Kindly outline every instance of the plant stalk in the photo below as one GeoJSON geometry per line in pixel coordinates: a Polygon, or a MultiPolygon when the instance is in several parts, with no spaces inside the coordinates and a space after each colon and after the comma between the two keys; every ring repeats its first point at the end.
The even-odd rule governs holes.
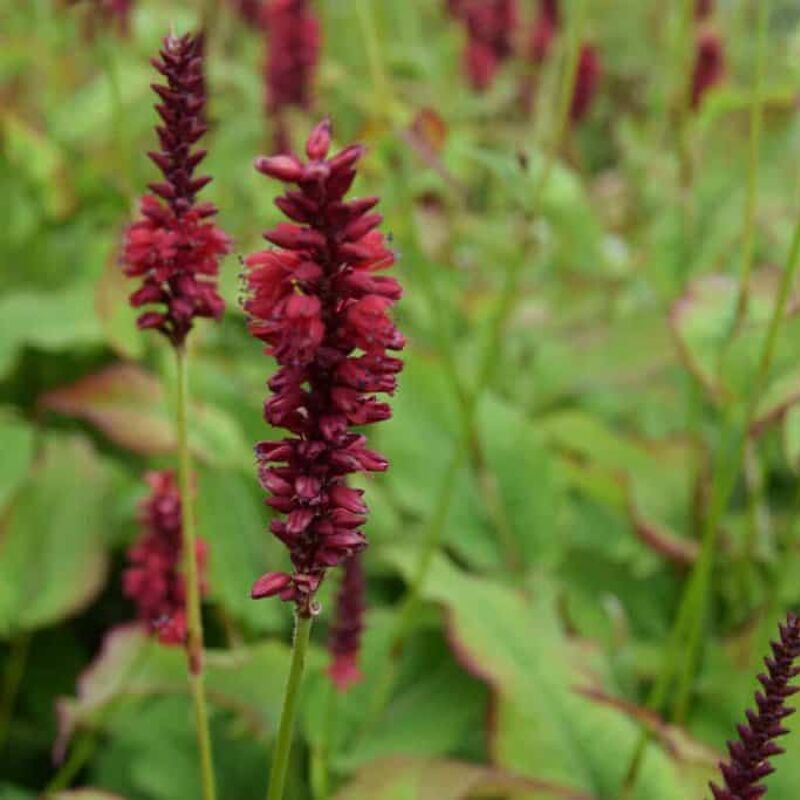
{"type": "Polygon", "coordinates": [[[296,713],[313,618],[309,616],[296,615],[292,657],[272,763],[267,800],[282,800],[284,791],[292,742],[296,713]]]}
{"type": "Polygon", "coordinates": [[[754,68],[754,75],[750,109],[749,151],[743,229],[740,289],[736,319],[738,325],[745,319],[749,301],[751,279],[754,257],[756,202],[760,147],[763,113],[763,83],[766,47],[766,40],[769,0],[759,0],[756,26],[757,46],[754,68]]]}
{"type": "Polygon", "coordinates": [[[200,760],[202,793],[203,800],[216,800],[216,789],[210,733],[203,678],[203,636],[199,576],[197,558],[196,537],[187,418],[189,402],[188,379],[188,357],[185,347],[179,345],[175,348],[177,372],[177,412],[178,476],[181,500],[183,569],[186,598],[187,637],[185,646],[200,760]]]}

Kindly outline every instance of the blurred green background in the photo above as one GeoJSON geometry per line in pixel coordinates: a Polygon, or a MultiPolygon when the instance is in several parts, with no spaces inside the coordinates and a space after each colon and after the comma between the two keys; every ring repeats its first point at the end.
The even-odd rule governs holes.
{"type": "MultiPolygon", "coordinates": [[[[795,0],[769,0],[753,241],[753,276],[748,315],[735,320],[742,266],[758,0],[721,0],[710,24],[725,41],[728,75],[695,113],[681,108],[695,37],[682,0],[586,0],[582,36],[596,44],[604,66],[599,92],[588,118],[561,137],[555,111],[568,60],[569,36],[563,34],[537,79],[534,113],[522,112],[518,86],[532,70],[520,57],[505,63],[489,92],[473,94],[460,70],[464,31],[437,0],[321,0],[315,5],[325,33],[312,113],[292,112],[289,125],[298,143],[320,116],[331,115],[338,145],[361,140],[370,147],[355,193],[379,195],[405,290],[397,318],[409,341],[393,419],[369,432],[392,468],[367,482],[369,611],[361,683],[343,697],[332,694],[325,672],[325,631],[333,580],[325,588],[290,774],[289,798],[364,800],[569,797],[617,800],[644,726],[653,734],[628,800],[698,798],[753,693],[760,656],[784,610],[800,604],[797,473],[800,466],[800,296],[793,291],[719,527],[710,584],[695,612],[701,639],[684,703],[672,684],[655,714],[646,709],[657,676],[686,650],[669,642],[671,627],[697,555],[715,479],[730,463],[730,435],[746,406],[800,206],[800,8],[795,0]]],[[[23,800],[51,790],[88,785],[128,800],[181,800],[198,797],[195,747],[181,653],[145,642],[135,628],[119,580],[147,468],[172,466],[173,369],[165,343],[136,330],[118,260],[119,237],[154,169],[144,154],[154,145],[150,58],[166,31],[194,28],[198,9],[191,2],[137,0],[127,38],[102,25],[89,36],[85,7],[7,0],[2,3],[2,155],[0,159],[0,676],[0,799],[23,800]],[[51,759],[56,740],[69,753],[59,769],[51,759]]],[[[237,256],[221,267],[228,312],[220,325],[199,324],[192,338],[193,428],[200,532],[210,544],[209,687],[222,799],[262,797],[288,660],[291,611],[276,601],[250,602],[249,584],[286,557],[266,531],[269,515],[255,477],[251,445],[271,435],[261,413],[272,362],[245,330],[237,256]]],[[[262,101],[265,34],[246,25],[224,1],[208,46],[210,199],[242,256],[260,247],[260,233],[278,220],[275,184],[254,172],[251,158],[269,150],[273,132],[262,101]]],[[[800,797],[800,735],[793,735],[769,785],[773,800],[800,797]]],[[[573,33],[576,5],[563,3],[573,33]]],[[[527,21],[535,3],[520,3],[527,21]]]]}

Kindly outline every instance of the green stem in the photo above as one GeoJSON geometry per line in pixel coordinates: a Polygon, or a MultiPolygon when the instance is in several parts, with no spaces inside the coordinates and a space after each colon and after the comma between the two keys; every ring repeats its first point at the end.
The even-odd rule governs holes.
{"type": "Polygon", "coordinates": [[[757,185],[763,110],[763,82],[766,46],[766,37],[768,14],[768,0],[761,0],[758,4],[757,29],[757,47],[754,68],[754,76],[750,108],[749,151],[743,229],[740,293],[737,308],[737,323],[741,322],[746,316],[749,299],[754,250],[757,185]]]}
{"type": "MultiPolygon", "coordinates": [[[[424,586],[435,556],[439,549],[458,474],[469,454],[476,452],[475,415],[482,394],[490,384],[505,326],[517,298],[524,259],[521,254],[506,270],[504,284],[492,322],[489,339],[482,355],[474,391],[468,395],[462,392],[463,433],[444,476],[436,505],[423,535],[417,567],[399,610],[389,648],[389,660],[378,683],[360,732],[362,738],[371,731],[388,702],[398,673],[400,656],[415,619],[424,586]]],[[[569,110],[576,81],[584,14],[584,1],[578,0],[568,20],[570,49],[560,88],[556,128],[543,168],[535,187],[532,205],[525,215],[535,219],[569,120],[569,110]]],[[[498,530],[512,564],[517,557],[516,545],[503,525],[508,521],[500,516],[498,530]]],[[[527,242],[522,251],[529,248],[527,242]]]]}
{"type": "Polygon", "coordinates": [[[31,637],[31,633],[23,632],[16,636],[10,643],[10,650],[6,663],[0,697],[0,751],[2,751],[7,739],[10,724],[13,718],[14,709],[19,691],[24,675],[27,662],[31,637]]]}
{"type": "Polygon", "coordinates": [[[298,616],[296,618],[292,657],[272,763],[267,800],[282,800],[284,791],[293,736],[294,724],[310,635],[313,618],[309,616],[298,616]]]}
{"type": "MultiPolygon", "coordinates": [[[[719,525],[733,489],[744,455],[747,438],[759,400],[771,368],[780,328],[800,261],[800,219],[795,228],[789,253],[757,369],[744,411],[739,420],[730,408],[725,418],[723,439],[712,484],[709,510],[704,521],[700,553],[683,593],[669,639],[667,658],[648,699],[648,705],[658,711],[662,707],[673,681],[678,679],[672,716],[680,720],[686,715],[705,616],[719,525]]],[[[651,735],[643,730],[625,778],[625,791],[630,792],[635,784],[645,747],[651,735]]]]}
{"type": "Polygon", "coordinates": [[[210,733],[203,678],[203,634],[193,495],[187,418],[189,403],[188,378],[188,356],[184,346],[178,346],[175,350],[178,377],[177,384],[177,414],[178,472],[181,502],[183,539],[182,544],[184,576],[185,580],[187,629],[186,650],[190,689],[194,713],[200,760],[202,792],[203,800],[216,800],[216,789],[210,733]]]}
{"type": "Polygon", "coordinates": [[[312,753],[311,766],[311,781],[314,800],[328,800],[330,793],[330,756],[333,745],[334,721],[337,715],[338,701],[338,691],[332,681],[328,680],[326,684],[325,709],[325,715],[322,723],[320,740],[312,753]]]}
{"type": "Polygon", "coordinates": [[[373,90],[375,107],[381,114],[388,116],[391,94],[389,80],[384,65],[382,55],[383,50],[371,0],[355,0],[356,11],[361,34],[366,45],[366,51],[373,90]]]}

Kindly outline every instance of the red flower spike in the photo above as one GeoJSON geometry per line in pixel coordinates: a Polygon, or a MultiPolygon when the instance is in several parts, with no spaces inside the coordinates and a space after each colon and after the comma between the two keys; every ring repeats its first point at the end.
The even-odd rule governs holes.
{"type": "Polygon", "coordinates": [[[602,73],[602,68],[599,53],[593,45],[583,44],[580,50],[574,89],[570,110],[570,118],[573,124],[580,122],[588,113],[596,96],[602,73]]]}
{"type": "MultiPolygon", "coordinates": [[[[128,551],[129,565],[122,575],[123,593],[136,603],[138,617],[163,644],[176,645],[183,644],[186,637],[185,590],[181,573],[182,547],[181,512],[180,495],[172,472],[150,472],[145,476],[152,493],[140,504],[141,537],[128,551]]],[[[203,540],[197,539],[196,550],[201,579],[201,591],[204,595],[207,590],[204,574],[207,549],[203,540]]]]}
{"type": "Polygon", "coordinates": [[[328,648],[332,658],[327,672],[337,689],[343,692],[362,679],[358,664],[365,605],[365,582],[360,555],[356,554],[344,564],[341,585],[337,596],[335,616],[330,628],[328,648]]]}
{"type": "Polygon", "coordinates": [[[713,87],[721,82],[725,74],[725,55],[723,41],[714,31],[704,31],[699,36],[697,41],[691,91],[691,107],[695,109],[699,108],[706,93],[713,87]]]}
{"type": "Polygon", "coordinates": [[[728,743],[730,759],[720,764],[724,787],[710,783],[714,800],[754,800],[767,794],[762,779],[774,771],[769,759],[784,752],[773,740],[789,732],[781,722],[795,711],[785,701],[800,689],[789,682],[800,673],[800,667],[795,665],[800,655],[800,620],[793,614],[789,614],[785,624],[779,626],[780,640],[771,644],[772,655],[763,660],[768,671],[757,676],[762,688],[755,694],[756,710],[747,710],[747,724],[738,725],[739,740],[728,743]]]}
{"type": "Polygon", "coordinates": [[[166,85],[153,84],[153,89],[161,101],[155,107],[164,124],[156,128],[162,149],[148,154],[164,176],[164,180],[149,184],[153,195],[146,195],[141,202],[141,217],[126,230],[123,254],[125,275],[142,278],[142,286],[130,296],[132,306],[161,305],[160,311],[145,311],[137,321],[138,327],[159,329],[176,347],[182,345],[196,317],[220,318],[225,305],[217,291],[216,279],[220,259],[231,250],[230,240],[217,226],[207,220],[217,212],[213,204],[196,202],[196,195],[211,179],[206,176],[195,177],[194,171],[207,152],[193,147],[207,129],[202,119],[205,103],[202,68],[202,38],[188,35],[180,37],[169,36],[153,65],[166,79],[166,85]]]}
{"type": "Polygon", "coordinates": [[[349,560],[367,544],[362,529],[368,512],[359,490],[346,486],[349,473],[386,470],[387,460],[366,448],[366,438],[351,429],[388,418],[392,411],[375,394],[393,394],[402,362],[386,352],[403,349],[404,341],[389,317],[390,307],[401,297],[400,285],[392,278],[377,274],[394,264],[394,257],[377,228],[381,217],[371,212],[378,199],[344,200],[364,149],[355,145],[328,157],[331,144],[330,124],[326,119],[316,127],[307,140],[305,163],[293,154],[256,159],[257,171],[296,186],[275,201],[293,222],[282,222],[264,236],[278,248],[254,253],[245,259],[249,295],[245,303],[250,332],[264,343],[280,367],[267,383],[273,394],[265,405],[265,419],[273,426],[286,428],[290,435],[280,441],[259,443],[256,448],[260,482],[270,496],[266,502],[282,516],[272,521],[271,532],[288,547],[294,574],[268,573],[253,585],[252,597],[276,596],[295,602],[301,615],[312,613],[314,595],[328,568],[349,560]]]}
{"type": "Polygon", "coordinates": [[[265,102],[268,115],[274,118],[276,123],[275,148],[276,152],[285,152],[291,149],[282,113],[287,107],[310,108],[311,104],[313,79],[319,58],[321,39],[320,25],[307,0],[266,0],[264,11],[264,26],[269,33],[268,51],[265,69],[265,102]]]}
{"type": "Polygon", "coordinates": [[[473,88],[477,91],[484,91],[491,85],[501,64],[511,56],[513,48],[513,36],[519,17],[517,0],[464,0],[458,7],[458,15],[465,24],[467,31],[467,41],[463,56],[464,70],[473,88]]]}
{"type": "Polygon", "coordinates": [[[542,64],[550,54],[552,46],[560,26],[560,14],[557,0],[539,0],[539,10],[531,25],[528,42],[528,54],[531,61],[536,64],[542,64]]]}

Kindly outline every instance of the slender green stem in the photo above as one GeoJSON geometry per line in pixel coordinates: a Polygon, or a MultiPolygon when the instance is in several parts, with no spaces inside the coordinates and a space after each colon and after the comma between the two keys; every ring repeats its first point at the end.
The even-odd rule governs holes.
{"type": "Polygon", "coordinates": [[[187,418],[189,403],[188,378],[188,356],[184,347],[175,347],[178,378],[177,383],[177,412],[178,472],[181,502],[183,539],[182,544],[184,580],[186,588],[186,608],[187,628],[186,653],[200,760],[202,792],[203,800],[216,800],[216,789],[210,733],[203,678],[203,634],[193,495],[187,418]]]}
{"type": "MultiPolygon", "coordinates": [[[[458,473],[470,453],[476,453],[475,416],[482,394],[490,384],[504,329],[518,295],[524,257],[520,256],[509,264],[500,297],[493,318],[488,342],[483,351],[474,389],[470,394],[462,393],[463,435],[457,445],[442,482],[437,502],[423,535],[416,568],[398,613],[389,649],[389,659],[368,708],[360,734],[363,738],[371,731],[389,700],[399,667],[399,659],[406,639],[413,626],[424,586],[435,556],[438,551],[455,488],[458,473]]],[[[555,133],[550,143],[546,160],[535,186],[532,203],[525,215],[535,219],[569,120],[569,110],[576,80],[584,15],[584,1],[577,1],[568,19],[570,47],[560,89],[555,133]]],[[[505,534],[501,523],[498,529],[512,561],[515,557],[515,544],[505,534]]],[[[528,250],[528,241],[523,249],[528,250]]]]}
{"type": "Polygon", "coordinates": [[[31,634],[27,632],[22,632],[11,641],[2,684],[2,693],[0,693],[0,752],[5,745],[19,690],[23,679],[28,658],[31,634]]]}
{"type": "Polygon", "coordinates": [[[330,679],[326,682],[325,711],[324,720],[322,720],[321,735],[316,747],[312,753],[311,764],[311,781],[314,800],[328,800],[330,793],[330,755],[334,745],[334,721],[337,715],[338,703],[338,690],[330,679]]]}
{"type": "Polygon", "coordinates": [[[746,316],[749,299],[751,278],[754,258],[755,223],[758,172],[763,112],[763,81],[766,47],[769,0],[759,0],[757,16],[757,45],[754,66],[754,75],[750,108],[749,150],[743,228],[740,294],[737,309],[737,322],[741,322],[746,316]]]}
{"type": "Polygon", "coordinates": [[[372,0],[355,0],[356,11],[361,34],[366,45],[366,50],[376,109],[385,115],[389,111],[391,91],[390,84],[383,62],[381,41],[378,26],[376,22],[372,0]]]}
{"type": "Polygon", "coordinates": [[[283,800],[284,790],[293,736],[294,724],[313,618],[297,615],[296,619],[291,664],[284,699],[281,717],[274,751],[268,791],[267,800],[283,800]]]}
{"type": "MultiPolygon", "coordinates": [[[[670,636],[667,659],[649,698],[649,706],[658,710],[663,704],[670,686],[677,679],[673,713],[675,719],[682,719],[687,711],[705,617],[720,521],[732,493],[744,456],[747,439],[757,407],[771,369],[777,343],[777,338],[800,261],[800,221],[796,224],[790,249],[757,368],[743,412],[737,415],[730,408],[723,425],[724,433],[712,484],[709,509],[704,521],[700,553],[683,593],[670,636]]],[[[625,785],[628,790],[634,785],[649,734],[643,732],[626,777],[625,785]]]]}

